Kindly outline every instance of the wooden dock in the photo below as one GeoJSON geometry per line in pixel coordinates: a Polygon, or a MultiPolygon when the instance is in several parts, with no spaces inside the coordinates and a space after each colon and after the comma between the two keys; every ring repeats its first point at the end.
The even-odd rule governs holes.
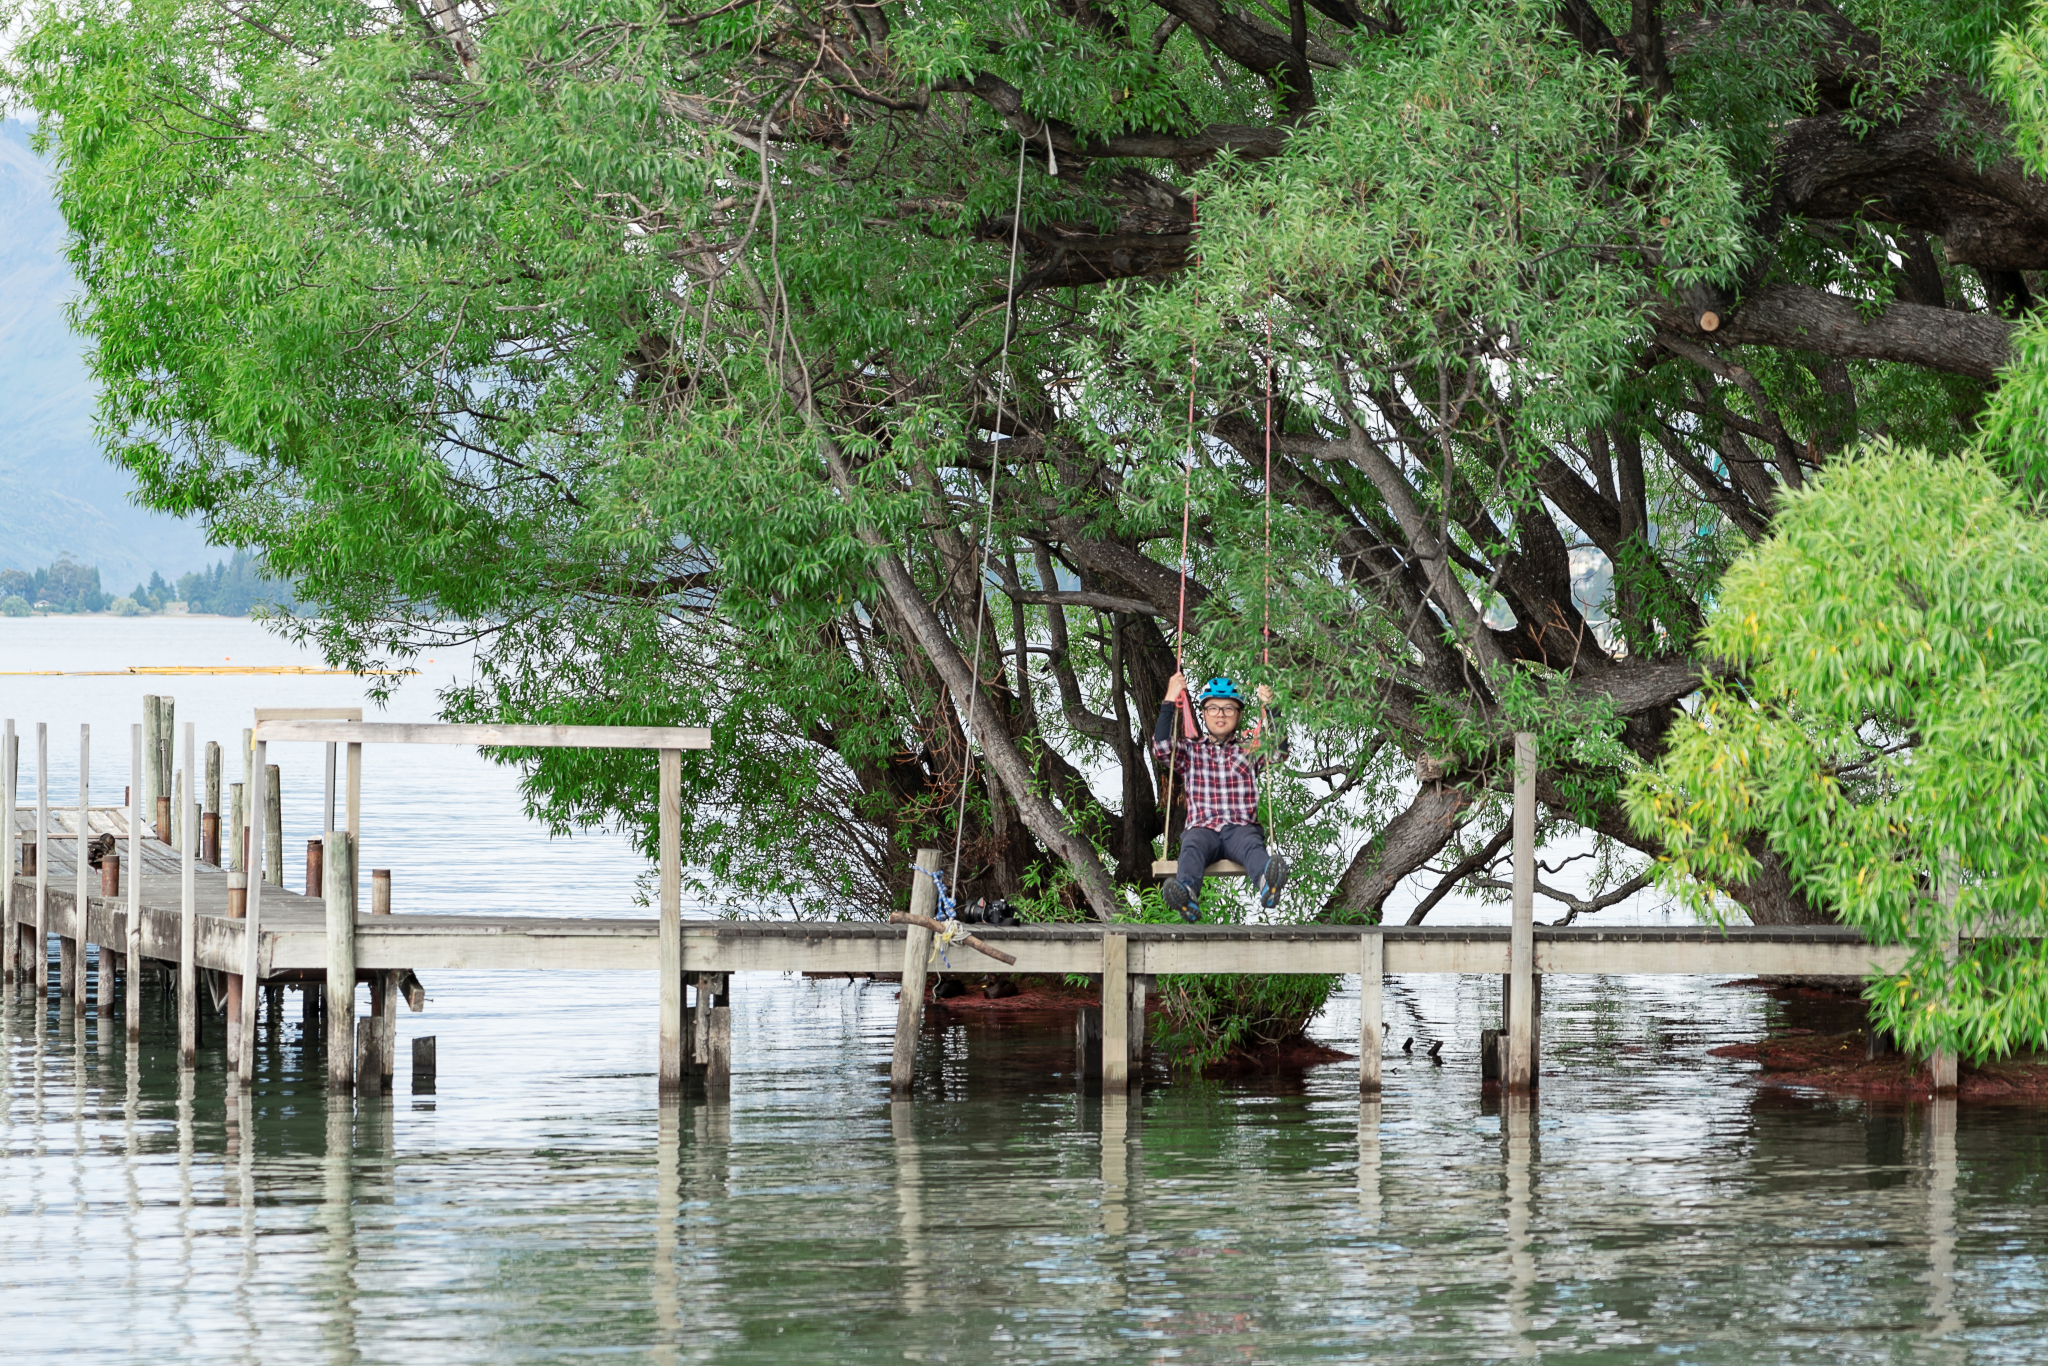
{"type": "MultiPolygon", "coordinates": [[[[62,998],[111,1018],[123,992],[130,1038],[139,1031],[137,973],[165,969],[178,981],[181,1060],[190,1066],[198,979],[213,973],[231,1002],[225,1042],[239,1079],[251,1079],[261,989],[289,982],[309,991],[306,1015],[327,1014],[328,1084],[338,1090],[388,1083],[400,987],[434,971],[649,971],[662,975],[659,1081],[668,1090],[691,1078],[716,1092],[728,1085],[732,1052],[730,978],[746,972],[903,975],[891,1089],[910,1092],[928,975],[934,972],[1090,975],[1100,982],[1102,1007],[1082,1027],[1098,1030],[1103,1086],[1126,1087],[1143,1052],[1146,1000],[1159,976],[1185,974],[1358,974],[1361,984],[1360,1091],[1379,1091],[1383,978],[1389,974],[1500,974],[1504,985],[1503,1026],[1482,1064],[1511,1091],[1536,1086],[1541,978],[1552,974],[1854,977],[1900,967],[1907,950],[1869,945],[1856,931],[1835,927],[1555,927],[1534,925],[1527,888],[1518,886],[1509,926],[1055,924],[973,930],[1004,962],[959,943],[935,944],[931,928],[866,921],[683,920],[679,911],[679,752],[708,745],[708,733],[668,728],[401,726],[258,717],[251,754],[260,774],[266,738],[348,745],[348,827],[328,831],[323,898],[247,882],[247,875],[196,861],[191,843],[176,851],[142,825],[141,808],[85,808],[84,835],[113,834],[127,871],[119,895],[97,896],[79,870],[79,807],[10,811],[4,898],[10,984],[45,988],[49,944],[57,943],[62,998]],[[658,915],[642,918],[419,914],[357,913],[354,856],[360,744],[364,742],[641,746],[661,751],[661,895],[658,915]],[[39,819],[48,821],[36,877],[21,871],[39,819]],[[373,985],[373,1015],[356,1019],[357,984],[373,985]],[[91,972],[86,945],[108,946],[91,972]]],[[[1518,884],[1533,865],[1533,755],[1517,747],[1518,884]]],[[[914,881],[911,917],[928,919],[938,911],[933,880],[914,881]]],[[[251,809],[252,848],[263,848],[261,803],[251,809]]],[[[185,729],[186,773],[195,772],[190,726],[185,729]]],[[[922,850],[919,866],[937,869],[937,851],[922,850]]]]}

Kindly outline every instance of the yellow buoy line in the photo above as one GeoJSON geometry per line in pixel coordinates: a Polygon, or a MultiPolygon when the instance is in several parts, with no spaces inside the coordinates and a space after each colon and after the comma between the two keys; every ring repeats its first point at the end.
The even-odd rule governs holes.
{"type": "Polygon", "coordinates": [[[60,670],[0,670],[0,676],[61,676],[65,677],[151,675],[223,675],[408,676],[418,671],[409,669],[346,670],[295,665],[207,666],[132,666],[120,669],[72,671],[60,670]]]}

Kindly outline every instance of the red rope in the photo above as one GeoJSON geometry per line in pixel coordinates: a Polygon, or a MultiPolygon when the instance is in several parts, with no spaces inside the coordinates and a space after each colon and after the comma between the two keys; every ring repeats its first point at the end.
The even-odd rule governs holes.
{"type": "MultiPolygon", "coordinates": [[[[1183,689],[1178,704],[1179,715],[1188,738],[1194,737],[1193,721],[1184,668],[1185,612],[1188,575],[1191,520],[1191,478],[1194,461],[1195,382],[1198,365],[1198,343],[1190,341],[1190,376],[1188,384],[1187,449],[1183,467],[1183,526],[1180,553],[1179,599],[1176,620],[1176,675],[1182,677],[1183,689]]],[[[1169,752],[1169,770],[1163,819],[1169,830],[1176,775],[1178,743],[1178,737],[1169,752]]],[[[1191,195],[1191,238],[1199,230],[1199,196],[1197,192],[1191,195]]],[[[1195,297],[1199,308],[1198,288],[1195,297]]]]}

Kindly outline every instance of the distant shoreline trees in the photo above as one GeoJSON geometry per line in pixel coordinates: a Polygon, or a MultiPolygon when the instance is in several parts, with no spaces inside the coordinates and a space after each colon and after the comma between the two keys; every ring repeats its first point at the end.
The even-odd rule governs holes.
{"type": "Polygon", "coordinates": [[[256,555],[237,549],[230,560],[217,562],[210,568],[182,575],[173,584],[154,571],[146,584],[139,583],[126,595],[117,597],[102,588],[98,567],[83,564],[66,552],[47,568],[32,570],[0,569],[0,616],[109,612],[118,616],[159,614],[177,607],[188,613],[248,617],[257,607],[293,605],[294,599],[290,583],[266,576],[256,555]]]}

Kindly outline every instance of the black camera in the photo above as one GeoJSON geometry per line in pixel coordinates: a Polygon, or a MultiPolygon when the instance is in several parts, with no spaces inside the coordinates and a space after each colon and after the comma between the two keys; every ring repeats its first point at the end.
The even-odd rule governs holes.
{"type": "Polygon", "coordinates": [[[1013,927],[1019,923],[1015,910],[1006,899],[999,899],[992,903],[985,896],[970,905],[957,909],[956,916],[962,923],[987,925],[997,927],[1013,927]]]}

